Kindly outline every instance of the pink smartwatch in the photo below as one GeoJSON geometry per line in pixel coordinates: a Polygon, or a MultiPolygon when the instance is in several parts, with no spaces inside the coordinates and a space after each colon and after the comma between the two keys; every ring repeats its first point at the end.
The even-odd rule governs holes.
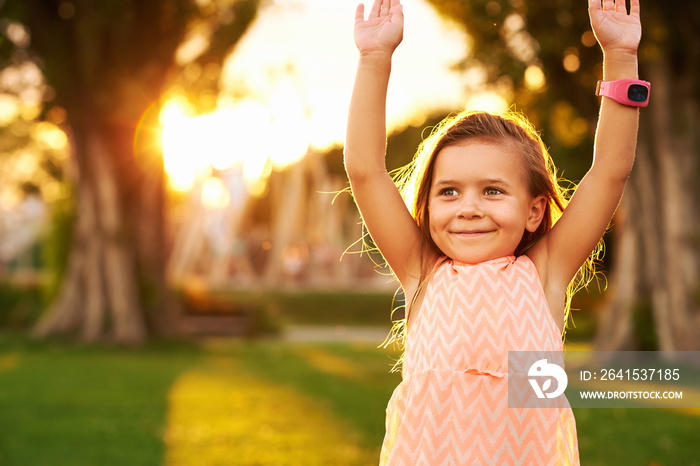
{"type": "Polygon", "coordinates": [[[650,90],[650,83],[646,81],[633,79],[622,79],[613,81],[598,81],[596,91],[596,95],[610,98],[621,104],[634,107],[645,107],[648,105],[650,90]]]}

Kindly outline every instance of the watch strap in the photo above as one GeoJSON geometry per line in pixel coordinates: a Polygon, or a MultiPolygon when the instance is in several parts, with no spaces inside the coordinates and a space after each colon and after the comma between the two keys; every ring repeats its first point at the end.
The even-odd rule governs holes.
{"type": "Polygon", "coordinates": [[[650,88],[650,83],[646,81],[635,79],[622,79],[611,81],[598,81],[596,89],[596,95],[610,98],[621,104],[634,107],[645,107],[648,105],[650,88]]]}

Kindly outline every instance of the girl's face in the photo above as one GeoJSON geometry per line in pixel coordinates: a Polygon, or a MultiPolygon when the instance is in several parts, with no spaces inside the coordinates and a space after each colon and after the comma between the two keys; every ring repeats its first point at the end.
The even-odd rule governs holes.
{"type": "Polygon", "coordinates": [[[445,255],[459,262],[471,264],[490,260],[505,256],[513,255],[525,231],[535,231],[542,219],[546,203],[545,196],[533,197],[528,190],[522,157],[509,146],[480,141],[470,141],[460,145],[444,147],[436,156],[429,198],[430,233],[434,242],[445,255]]]}

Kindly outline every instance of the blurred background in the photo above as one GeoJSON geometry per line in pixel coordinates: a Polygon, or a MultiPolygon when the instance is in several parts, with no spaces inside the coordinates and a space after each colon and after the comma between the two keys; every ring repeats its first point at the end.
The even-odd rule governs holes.
{"type": "MultiPolygon", "coordinates": [[[[123,1],[0,0],[0,465],[163,464],[376,464],[383,434],[384,408],[400,376],[390,372],[400,349],[379,347],[401,310],[396,284],[378,255],[363,251],[363,233],[343,169],[342,144],[357,55],[352,36],[355,0],[163,0],[123,1]]],[[[651,105],[641,113],[637,163],[609,233],[599,279],[575,298],[567,335],[567,349],[700,351],[700,215],[698,183],[700,76],[700,3],[643,1],[640,77],[652,82],[651,105]]],[[[389,169],[408,163],[428,129],[450,113],[468,109],[524,111],[540,131],[563,177],[576,183],[590,166],[599,101],[594,94],[603,59],[589,25],[586,2],[578,0],[405,0],[405,38],[395,55],[387,105],[389,169]]],[[[700,410],[620,409],[576,409],[582,464],[698,464],[697,438],[700,410]]]]}

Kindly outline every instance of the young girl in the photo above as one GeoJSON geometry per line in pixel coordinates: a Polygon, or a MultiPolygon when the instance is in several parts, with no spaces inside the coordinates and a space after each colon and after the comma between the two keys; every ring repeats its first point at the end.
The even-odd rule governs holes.
{"type": "MultiPolygon", "coordinates": [[[[638,122],[638,108],[604,97],[602,101],[592,166],[566,207],[548,153],[536,132],[518,115],[501,116],[468,111],[442,124],[422,145],[405,180],[408,184],[402,195],[385,168],[385,105],[392,55],[404,35],[401,0],[375,0],[366,20],[363,5],[357,7],[354,36],[360,55],[350,108],[344,159],[354,197],[370,234],[399,281],[408,304],[403,376],[388,405],[381,463],[394,465],[531,464],[579,464],[575,420],[569,404],[557,409],[509,408],[507,402],[508,350],[563,350],[562,337],[568,304],[567,289],[600,240],[620,200],[634,161],[638,122]]],[[[604,81],[637,78],[637,49],[640,39],[639,0],[632,0],[629,15],[623,0],[591,0],[589,7],[592,28],[604,52],[604,81]]]]}

